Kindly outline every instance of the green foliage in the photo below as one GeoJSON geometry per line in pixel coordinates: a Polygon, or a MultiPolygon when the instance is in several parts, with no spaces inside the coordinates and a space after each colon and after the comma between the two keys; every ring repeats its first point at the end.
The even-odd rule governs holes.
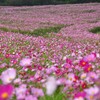
{"type": "Polygon", "coordinates": [[[2,84],[2,81],[0,79],[0,84],[2,84]]]}
{"type": "Polygon", "coordinates": [[[21,6],[24,5],[33,5],[33,0],[6,0],[5,4],[6,2],[6,5],[8,5],[21,6]]]}
{"type": "Polygon", "coordinates": [[[100,2],[100,0],[0,0],[0,5],[11,5],[16,6],[29,5],[44,5],[53,4],[57,4],[70,3],[81,3],[94,2],[100,2]]]}
{"type": "Polygon", "coordinates": [[[56,33],[60,31],[60,29],[64,27],[64,25],[56,25],[58,26],[44,28],[37,29],[33,31],[34,32],[30,34],[35,34],[35,36],[47,36],[48,34],[47,33],[55,32],[56,33]]]}
{"type": "Polygon", "coordinates": [[[39,100],[67,100],[66,95],[65,94],[60,91],[62,91],[62,87],[59,86],[53,95],[50,96],[46,95],[43,97],[39,98],[39,100]]]}
{"type": "Polygon", "coordinates": [[[9,31],[8,28],[2,27],[0,29],[1,30],[5,32],[8,32],[9,31]]]}
{"type": "Polygon", "coordinates": [[[92,13],[96,11],[97,10],[92,9],[90,10],[84,10],[83,13],[92,13]]]}
{"type": "Polygon", "coordinates": [[[90,32],[98,34],[100,34],[100,27],[96,27],[92,29],[91,28],[90,32]]]}
{"type": "Polygon", "coordinates": [[[57,33],[61,30],[60,29],[64,27],[64,25],[58,25],[54,26],[43,28],[36,29],[32,31],[27,30],[29,31],[22,30],[18,29],[20,30],[14,29],[9,29],[5,27],[1,27],[0,30],[4,31],[5,32],[11,32],[25,34],[29,35],[38,36],[49,37],[50,34],[48,33],[53,33],[51,32],[57,33]]]}
{"type": "Polygon", "coordinates": [[[5,68],[0,68],[0,74],[7,69],[5,68]]]}

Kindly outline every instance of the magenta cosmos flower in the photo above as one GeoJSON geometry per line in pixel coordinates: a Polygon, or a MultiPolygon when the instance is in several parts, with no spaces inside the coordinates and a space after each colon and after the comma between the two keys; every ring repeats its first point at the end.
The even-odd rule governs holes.
{"type": "Polygon", "coordinates": [[[8,84],[9,85],[0,85],[0,100],[5,100],[10,98],[13,92],[13,88],[14,89],[12,85],[8,84]]]}
{"type": "Polygon", "coordinates": [[[79,64],[82,68],[83,67],[88,65],[88,62],[86,60],[82,59],[83,60],[80,60],[79,64]]]}
{"type": "Polygon", "coordinates": [[[80,92],[76,94],[75,93],[74,100],[84,100],[84,99],[86,95],[86,93],[84,92],[80,92]]]}
{"type": "Polygon", "coordinates": [[[92,65],[88,64],[90,65],[85,66],[84,68],[84,72],[90,72],[92,69],[92,65]]]}

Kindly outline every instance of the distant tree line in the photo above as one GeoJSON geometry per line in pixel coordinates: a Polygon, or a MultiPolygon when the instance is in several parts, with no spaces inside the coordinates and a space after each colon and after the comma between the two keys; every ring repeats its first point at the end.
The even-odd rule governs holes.
{"type": "Polygon", "coordinates": [[[83,3],[96,2],[100,2],[100,0],[0,0],[0,5],[9,5],[16,6],[29,5],[44,5],[55,4],[59,4],[70,3],[74,4],[72,3],[83,3]]]}

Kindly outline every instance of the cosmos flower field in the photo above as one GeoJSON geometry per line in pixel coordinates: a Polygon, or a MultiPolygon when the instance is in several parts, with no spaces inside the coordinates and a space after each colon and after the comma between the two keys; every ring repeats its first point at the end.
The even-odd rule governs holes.
{"type": "Polygon", "coordinates": [[[100,3],[90,3],[88,4],[74,4],[58,5],[38,6],[34,6],[29,7],[27,6],[19,7],[15,7],[5,6],[7,7],[0,6],[0,100],[100,100],[100,3]]]}

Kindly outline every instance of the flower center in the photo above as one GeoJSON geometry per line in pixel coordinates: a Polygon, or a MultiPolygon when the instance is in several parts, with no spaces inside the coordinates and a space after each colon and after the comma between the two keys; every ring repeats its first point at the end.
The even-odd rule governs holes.
{"type": "Polygon", "coordinates": [[[86,78],[86,75],[82,75],[81,78],[84,79],[86,78]]]}
{"type": "Polygon", "coordinates": [[[9,81],[12,81],[14,79],[10,78],[9,77],[9,81]]]}
{"type": "Polygon", "coordinates": [[[89,67],[88,70],[89,72],[91,69],[91,67],[89,67]]]}
{"type": "Polygon", "coordinates": [[[4,99],[8,98],[8,93],[6,92],[5,91],[2,95],[3,100],[4,99]]]}
{"type": "Polygon", "coordinates": [[[87,62],[82,62],[82,65],[85,65],[86,63],[87,62]]]}
{"type": "Polygon", "coordinates": [[[79,97],[78,100],[83,100],[83,97],[79,97]]]}
{"type": "Polygon", "coordinates": [[[90,99],[91,100],[93,100],[93,96],[91,94],[90,99]]]}
{"type": "Polygon", "coordinates": [[[70,81],[72,81],[72,78],[69,78],[70,81]]]}

